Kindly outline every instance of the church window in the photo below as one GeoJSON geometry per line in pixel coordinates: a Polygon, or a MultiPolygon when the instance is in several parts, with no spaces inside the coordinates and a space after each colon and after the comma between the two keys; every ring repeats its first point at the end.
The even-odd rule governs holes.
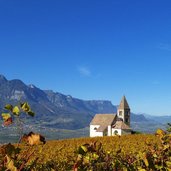
{"type": "Polygon", "coordinates": [[[118,131],[116,129],[114,132],[114,135],[118,135],[118,131]]]}
{"type": "Polygon", "coordinates": [[[119,111],[119,116],[122,116],[122,111],[119,111]]]}
{"type": "Polygon", "coordinates": [[[129,113],[129,112],[127,111],[125,112],[128,117],[129,113]]]}

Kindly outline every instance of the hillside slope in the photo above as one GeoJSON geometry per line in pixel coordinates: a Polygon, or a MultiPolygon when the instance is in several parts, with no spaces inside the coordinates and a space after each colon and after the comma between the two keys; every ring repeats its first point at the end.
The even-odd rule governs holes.
{"type": "Polygon", "coordinates": [[[21,101],[28,101],[32,107],[36,114],[36,119],[42,120],[46,126],[54,126],[58,128],[72,129],[76,129],[86,127],[89,123],[95,113],[107,113],[116,112],[116,107],[112,105],[111,101],[95,100],[91,100],[87,101],[78,99],[73,97],[69,95],[64,95],[60,93],[56,93],[51,90],[42,90],[33,85],[25,85],[22,81],[17,79],[13,80],[7,80],[4,76],[0,75],[0,104],[1,112],[4,105],[8,103],[15,104],[21,101]]]}

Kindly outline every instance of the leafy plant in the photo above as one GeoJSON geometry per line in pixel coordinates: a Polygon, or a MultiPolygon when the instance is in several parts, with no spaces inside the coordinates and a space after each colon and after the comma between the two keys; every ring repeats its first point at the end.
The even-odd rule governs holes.
{"type": "Polygon", "coordinates": [[[74,165],[74,171],[80,170],[85,171],[89,170],[98,171],[104,169],[110,171],[110,166],[111,162],[110,161],[110,156],[103,151],[102,144],[96,141],[96,142],[88,144],[85,144],[79,147],[77,152],[78,154],[78,156],[75,164],[74,165]]]}
{"type": "Polygon", "coordinates": [[[133,154],[129,154],[124,151],[124,147],[120,147],[116,152],[117,153],[113,154],[110,152],[104,152],[101,142],[99,146],[96,146],[97,142],[88,144],[85,144],[79,147],[77,152],[78,156],[74,165],[74,171],[90,170],[93,171],[104,171],[108,170],[117,171],[138,171],[136,170],[143,171],[171,171],[171,134],[168,132],[158,129],[156,132],[156,138],[160,140],[160,142],[155,144],[153,143],[149,143],[147,140],[145,144],[146,148],[142,151],[138,151],[133,154]]]}
{"type": "Polygon", "coordinates": [[[4,108],[9,112],[3,113],[2,112],[3,124],[4,126],[8,126],[12,124],[16,121],[19,132],[20,137],[18,143],[18,145],[7,144],[0,147],[0,170],[4,171],[8,170],[13,171],[20,171],[27,170],[28,167],[33,167],[36,163],[37,159],[34,160],[30,165],[31,166],[26,166],[28,163],[32,155],[33,156],[38,150],[38,148],[33,148],[33,145],[37,145],[41,143],[45,144],[45,139],[42,135],[31,132],[27,135],[23,135],[23,131],[22,124],[21,114],[25,114],[32,117],[34,116],[34,113],[27,102],[23,103],[19,103],[21,104],[14,106],[10,104],[7,104],[4,108]],[[23,149],[22,150],[19,146],[19,142],[20,144],[21,140],[27,142],[28,146],[23,149]]]}
{"type": "Polygon", "coordinates": [[[15,122],[17,126],[19,137],[19,142],[23,134],[23,122],[21,118],[21,115],[27,115],[33,117],[35,115],[33,111],[31,109],[28,103],[27,102],[21,103],[19,103],[21,104],[14,106],[10,104],[5,105],[5,107],[3,108],[5,108],[7,112],[1,114],[3,119],[3,126],[8,126],[14,123],[15,122]]]}
{"type": "Polygon", "coordinates": [[[41,143],[41,141],[44,145],[46,143],[45,138],[45,137],[39,134],[36,134],[32,132],[31,132],[27,134],[24,134],[21,140],[21,141],[26,143],[30,145],[37,145],[41,143]]]}

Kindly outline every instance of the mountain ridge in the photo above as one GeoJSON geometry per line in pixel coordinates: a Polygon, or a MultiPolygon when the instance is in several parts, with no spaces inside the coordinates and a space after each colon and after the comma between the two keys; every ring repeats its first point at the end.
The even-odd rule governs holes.
{"type": "Polygon", "coordinates": [[[2,74],[0,77],[0,103],[1,113],[5,104],[10,103],[15,104],[21,101],[28,101],[32,107],[36,114],[34,118],[49,121],[56,121],[56,127],[60,128],[71,129],[75,129],[82,128],[88,126],[89,122],[92,118],[95,113],[107,112],[116,111],[116,107],[112,105],[111,101],[99,100],[91,100],[87,101],[75,98],[69,95],[65,95],[57,92],[53,92],[52,90],[42,90],[32,84],[31,85],[27,85],[19,79],[7,80],[2,74]]]}
{"type": "MultiPolygon", "coordinates": [[[[33,84],[27,85],[22,81],[18,79],[8,80],[2,75],[0,75],[0,108],[2,109],[4,105],[8,103],[15,104],[21,101],[25,101],[29,102],[36,114],[34,119],[41,120],[44,126],[54,127],[64,129],[78,129],[83,128],[89,126],[89,123],[96,113],[116,113],[118,107],[114,105],[108,100],[84,100],[72,97],[71,95],[65,95],[61,93],[50,90],[42,90],[34,85],[33,84]]],[[[133,113],[131,115],[131,122],[145,122],[148,120],[142,115],[137,115],[133,113]]]]}

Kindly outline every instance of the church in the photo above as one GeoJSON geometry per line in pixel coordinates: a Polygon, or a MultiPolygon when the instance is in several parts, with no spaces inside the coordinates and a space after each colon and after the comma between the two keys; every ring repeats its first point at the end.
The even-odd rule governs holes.
{"type": "Polygon", "coordinates": [[[132,129],[130,127],[130,108],[127,101],[125,96],[123,96],[121,100],[120,104],[117,110],[117,113],[109,114],[96,114],[92,120],[90,124],[90,137],[105,136],[111,136],[118,135],[131,134],[132,129]]]}

